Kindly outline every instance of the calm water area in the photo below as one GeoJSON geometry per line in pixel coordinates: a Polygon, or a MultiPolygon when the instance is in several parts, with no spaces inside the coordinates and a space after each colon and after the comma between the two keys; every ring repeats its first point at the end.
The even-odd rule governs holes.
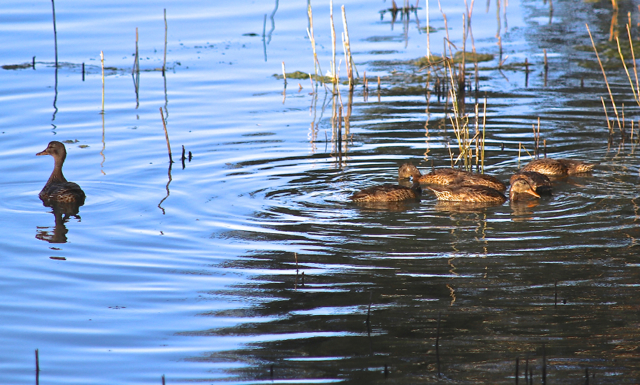
{"type": "MultiPolygon", "coordinates": [[[[167,383],[294,384],[346,382],[352,384],[479,383],[506,384],[525,383],[525,370],[535,384],[634,384],[640,382],[640,246],[638,123],[640,113],[611,35],[629,52],[626,25],[630,19],[633,36],[640,37],[638,1],[622,1],[617,13],[608,1],[559,1],[525,0],[474,2],[470,36],[463,40],[464,0],[429,2],[431,34],[426,35],[426,1],[407,13],[393,13],[391,0],[346,0],[333,3],[339,74],[345,80],[341,7],[345,6],[352,52],[360,80],[353,93],[341,82],[338,95],[309,79],[277,78],[281,71],[314,73],[313,49],[308,35],[307,1],[55,1],[58,60],[57,69],[51,1],[0,1],[0,316],[0,384],[33,384],[36,380],[35,349],[39,355],[39,384],[160,384],[163,374],[167,383]],[[535,146],[533,128],[540,121],[540,154],[545,140],[547,156],[597,162],[593,173],[555,180],[551,197],[490,207],[442,204],[427,190],[420,202],[372,207],[350,203],[350,194],[378,183],[397,183],[397,167],[410,160],[422,170],[451,166],[459,147],[451,125],[451,100],[435,91],[434,78],[447,79],[441,67],[419,67],[412,62],[428,52],[441,56],[447,35],[452,53],[463,50],[494,55],[487,61],[467,67],[466,111],[475,126],[475,102],[486,121],[485,171],[504,181],[530,160],[535,146]],[[52,139],[66,143],[65,177],[81,186],[88,197],[77,215],[62,215],[43,205],[37,195],[54,167],[52,157],[35,157],[52,139]],[[622,135],[585,24],[594,36],[625,131],[622,135]],[[174,163],[169,163],[162,115],[166,121],[174,163]],[[139,75],[132,74],[138,28],[139,75]],[[165,49],[165,8],[167,25],[166,72],[162,72],[165,49]],[[339,133],[332,123],[337,113],[343,120],[339,133]],[[602,98],[615,135],[609,134],[602,98]],[[182,147],[192,158],[181,161],[182,147]],[[105,67],[103,92],[101,51],[105,67]],[[362,84],[366,70],[368,93],[362,84]]],[[[312,0],[314,36],[322,75],[329,71],[332,54],[329,0],[312,0]]]]}

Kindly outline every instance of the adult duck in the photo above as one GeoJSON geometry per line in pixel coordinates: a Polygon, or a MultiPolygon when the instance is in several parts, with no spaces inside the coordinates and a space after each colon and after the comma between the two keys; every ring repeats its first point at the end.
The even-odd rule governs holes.
{"type": "Polygon", "coordinates": [[[405,163],[399,167],[398,174],[400,179],[412,177],[423,184],[450,185],[457,184],[472,185],[476,185],[489,187],[500,192],[506,192],[506,185],[496,178],[490,175],[473,173],[461,170],[449,169],[443,168],[434,170],[430,173],[426,174],[422,174],[416,166],[410,163],[405,163]]]}
{"type": "Polygon", "coordinates": [[[532,161],[522,168],[522,171],[532,171],[549,176],[564,176],[583,173],[587,173],[593,170],[595,164],[566,159],[559,159],[544,158],[538,159],[532,161]]]}
{"type": "Polygon", "coordinates": [[[56,141],[51,141],[48,145],[46,149],[36,154],[37,156],[46,155],[51,155],[54,159],[54,168],[47,182],[39,194],[40,198],[46,206],[51,206],[57,203],[64,204],[76,204],[81,207],[84,203],[86,195],[78,184],[67,181],[62,172],[62,168],[66,157],[66,149],[63,143],[56,141]]]}
{"type": "Polygon", "coordinates": [[[435,194],[438,200],[444,201],[461,202],[483,203],[495,205],[503,204],[507,199],[501,192],[489,187],[481,185],[453,185],[449,186],[427,186],[427,188],[435,194]]]}
{"type": "Polygon", "coordinates": [[[350,199],[354,202],[396,202],[412,200],[420,200],[422,190],[418,181],[414,179],[413,185],[411,187],[399,186],[401,185],[386,184],[374,186],[364,189],[352,195],[350,199]]]}
{"type": "Polygon", "coordinates": [[[542,194],[548,195],[551,194],[552,185],[550,180],[546,175],[533,171],[522,171],[513,175],[510,179],[510,194],[511,200],[514,200],[514,192],[516,194],[527,193],[534,196],[542,194]],[[532,189],[536,194],[532,194],[527,190],[532,189]]]}

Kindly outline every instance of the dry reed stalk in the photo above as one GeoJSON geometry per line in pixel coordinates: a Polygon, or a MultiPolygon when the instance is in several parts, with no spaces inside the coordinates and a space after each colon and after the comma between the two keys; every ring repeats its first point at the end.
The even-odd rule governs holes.
{"type": "Polygon", "coordinates": [[[613,134],[613,129],[610,122],[608,115],[606,106],[603,97],[601,97],[601,99],[607,123],[609,132],[609,135],[612,136],[613,134]]]}
{"type": "Polygon", "coordinates": [[[354,69],[357,75],[357,70],[353,61],[351,50],[350,41],[348,30],[348,27],[346,15],[345,7],[343,4],[342,8],[342,17],[344,30],[343,37],[343,45],[345,52],[346,59],[347,73],[349,80],[349,84],[351,90],[354,84],[354,77],[353,75],[354,69]]]}
{"type": "Polygon", "coordinates": [[[285,88],[286,88],[287,83],[285,67],[285,63],[286,62],[282,61],[282,70],[284,82],[285,88]]]}
{"type": "Polygon", "coordinates": [[[104,112],[105,90],[105,85],[104,66],[104,55],[102,50],[100,53],[101,62],[102,74],[102,106],[101,110],[103,114],[104,112]]]}
{"type": "Polygon", "coordinates": [[[139,36],[138,35],[138,29],[136,26],[136,33],[135,48],[135,52],[134,63],[132,69],[132,74],[133,76],[136,72],[137,69],[139,72],[139,57],[138,40],[139,36]]]}
{"type": "MultiPolygon", "coordinates": [[[[632,79],[626,64],[623,53],[622,54],[619,38],[616,37],[616,41],[619,55],[630,84],[635,101],[640,105],[640,100],[638,96],[638,91],[634,86],[632,79]]],[[[630,37],[631,49],[633,50],[632,42],[630,37]]],[[[634,61],[634,68],[635,66],[635,59],[634,61]]],[[[624,123],[624,118],[623,121],[624,123]]]]}
{"type": "Polygon", "coordinates": [[[333,0],[330,0],[330,24],[331,28],[332,46],[332,59],[331,63],[332,73],[332,81],[335,85],[338,81],[336,66],[336,36],[334,23],[333,16],[333,0]]]}
{"type": "Polygon", "coordinates": [[[426,22],[427,42],[427,59],[429,63],[431,59],[430,42],[430,15],[429,4],[429,0],[426,0],[426,22]]]}
{"type": "Polygon", "coordinates": [[[522,144],[523,143],[519,142],[518,153],[518,167],[519,167],[521,156],[521,152],[522,144]]]}
{"type": "MultiPolygon", "coordinates": [[[[590,30],[588,24],[585,24],[592,43],[593,48],[595,53],[603,75],[609,94],[611,101],[617,120],[619,128],[622,129],[622,125],[620,121],[618,113],[610,87],[608,81],[605,71],[598,53],[590,30]]],[[[607,120],[608,122],[608,117],[607,120]]],[[[611,129],[610,132],[611,134],[611,129]]]]}
{"type": "Polygon", "coordinates": [[[313,25],[313,20],[311,4],[309,2],[308,10],[309,24],[309,28],[307,31],[312,47],[314,60],[314,69],[316,77],[317,82],[318,71],[322,72],[320,66],[316,50],[316,46],[315,41],[313,25]]]}
{"type": "Polygon", "coordinates": [[[627,25],[627,29],[632,57],[633,66],[636,84],[636,89],[640,94],[640,86],[638,80],[638,74],[636,61],[635,54],[633,47],[632,37],[630,31],[630,26],[631,22],[629,20],[629,24],[627,25]]]}
{"type": "Polygon", "coordinates": [[[163,111],[161,106],[160,108],[159,108],[163,125],[164,129],[167,146],[170,163],[170,164],[173,163],[171,151],[170,144],[167,127],[166,128],[166,123],[165,121],[163,111]]]}

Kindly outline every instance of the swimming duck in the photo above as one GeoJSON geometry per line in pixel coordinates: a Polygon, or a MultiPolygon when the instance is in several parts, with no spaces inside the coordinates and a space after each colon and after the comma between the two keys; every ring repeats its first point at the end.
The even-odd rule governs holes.
{"type": "Polygon", "coordinates": [[[66,149],[63,143],[56,141],[51,141],[46,149],[36,154],[37,156],[44,155],[51,155],[55,159],[54,168],[47,182],[39,194],[40,198],[47,207],[57,203],[73,203],[82,206],[85,200],[85,194],[78,184],[66,180],[62,172],[62,167],[66,157],[66,149]]]}
{"type": "Polygon", "coordinates": [[[426,184],[449,185],[455,184],[474,185],[486,186],[494,189],[500,192],[506,191],[506,185],[496,178],[485,174],[478,174],[460,170],[450,169],[437,169],[428,174],[421,174],[417,167],[410,163],[405,163],[398,169],[399,178],[407,178],[412,177],[422,183],[426,184]]]}
{"type": "Polygon", "coordinates": [[[415,179],[411,187],[389,184],[378,185],[364,189],[352,195],[350,199],[354,202],[396,202],[410,200],[419,200],[422,192],[422,190],[418,181],[415,179]]]}
{"type": "MultiPolygon", "coordinates": [[[[549,178],[545,175],[534,171],[522,171],[513,175],[510,179],[510,185],[513,186],[517,181],[522,180],[526,181],[534,191],[538,194],[551,194],[551,182],[549,178]]],[[[524,184],[518,185],[524,187],[524,184]]]]}
{"type": "Polygon", "coordinates": [[[584,162],[566,159],[558,159],[544,158],[532,161],[523,168],[522,171],[533,171],[550,176],[563,176],[590,172],[594,168],[595,164],[586,163],[584,162]]]}
{"type": "Polygon", "coordinates": [[[434,192],[438,200],[444,201],[467,202],[481,203],[498,204],[503,204],[507,199],[501,192],[489,187],[481,185],[455,185],[451,186],[428,186],[427,188],[434,192]]]}
{"type": "Polygon", "coordinates": [[[523,194],[527,194],[540,199],[540,195],[535,191],[533,186],[529,182],[526,178],[516,178],[511,184],[509,194],[509,199],[513,202],[515,202],[522,199],[523,194]]]}

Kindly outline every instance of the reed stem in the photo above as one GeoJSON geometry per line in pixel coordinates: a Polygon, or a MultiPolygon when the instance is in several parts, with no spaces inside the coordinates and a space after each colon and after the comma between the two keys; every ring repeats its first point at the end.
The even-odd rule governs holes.
{"type": "Polygon", "coordinates": [[[102,50],[100,53],[101,64],[102,74],[102,97],[101,112],[104,113],[105,93],[105,83],[104,64],[104,55],[102,50]]]}
{"type": "Polygon", "coordinates": [[[173,163],[172,157],[170,144],[167,127],[166,128],[166,123],[165,121],[163,111],[161,106],[160,108],[159,108],[163,125],[164,129],[167,146],[170,163],[173,163]]]}
{"type": "Polygon", "coordinates": [[[616,105],[615,104],[611,89],[609,85],[607,77],[605,71],[598,53],[590,30],[588,24],[585,24],[592,43],[593,48],[595,53],[603,75],[612,104],[617,120],[620,130],[622,130],[622,125],[620,121],[616,105]]]}

